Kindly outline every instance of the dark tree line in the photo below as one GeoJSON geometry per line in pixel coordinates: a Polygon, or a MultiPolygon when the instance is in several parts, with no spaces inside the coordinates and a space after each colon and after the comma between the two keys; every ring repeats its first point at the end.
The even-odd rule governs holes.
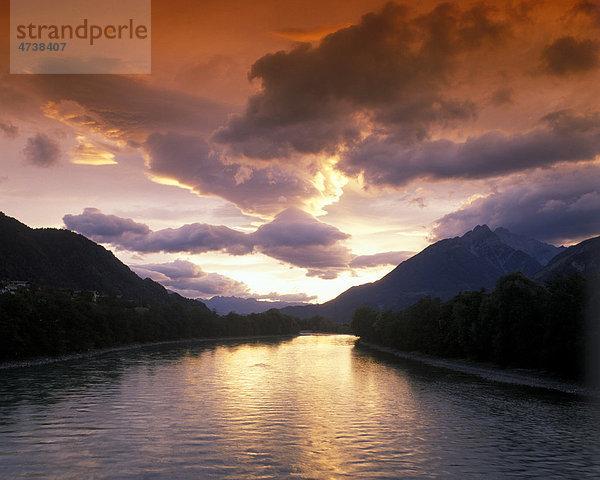
{"type": "Polygon", "coordinates": [[[136,343],[198,338],[296,334],[302,330],[327,331],[332,332],[339,331],[339,326],[324,318],[298,319],[281,313],[274,309],[262,313],[243,316],[233,313],[221,316],[211,311],[202,303],[177,301],[158,303],[142,307],[134,302],[114,297],[101,297],[96,300],[91,292],[83,292],[76,295],[69,291],[33,287],[0,295],[0,361],[17,360],[42,356],[56,356],[136,343]]]}
{"type": "Polygon", "coordinates": [[[416,351],[442,357],[470,359],[505,366],[546,370],[570,378],[582,378],[584,374],[586,343],[586,307],[598,301],[598,292],[588,292],[586,279],[577,274],[564,278],[558,277],[544,286],[538,284],[519,272],[500,277],[492,293],[481,291],[460,293],[444,303],[437,299],[425,298],[401,312],[376,312],[368,307],[359,307],[355,312],[350,326],[352,331],[364,340],[405,351],[416,351]]]}

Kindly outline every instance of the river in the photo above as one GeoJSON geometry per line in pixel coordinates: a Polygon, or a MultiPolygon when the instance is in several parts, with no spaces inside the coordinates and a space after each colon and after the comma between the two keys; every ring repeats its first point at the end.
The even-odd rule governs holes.
{"type": "Polygon", "coordinates": [[[477,377],[378,354],[354,346],[354,337],[341,335],[304,335],[293,338],[163,345],[32,367],[0,370],[0,479],[38,478],[254,479],[497,478],[600,478],[600,448],[597,404],[585,397],[537,388],[497,383],[477,377]]]}

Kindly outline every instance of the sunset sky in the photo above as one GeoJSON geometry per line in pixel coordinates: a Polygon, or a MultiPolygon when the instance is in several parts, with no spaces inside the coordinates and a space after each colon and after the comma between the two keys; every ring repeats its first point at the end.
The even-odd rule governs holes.
{"type": "Polygon", "coordinates": [[[229,295],[276,300],[326,301],[352,286],[378,279],[407,257],[439,239],[459,235],[483,222],[558,245],[568,245],[600,233],[600,1],[430,2],[391,3],[362,0],[198,0],[152,0],[152,75],[9,75],[9,1],[1,0],[0,143],[0,210],[33,227],[66,227],[106,246],[142,277],[151,277],[171,289],[193,298],[229,295]]]}

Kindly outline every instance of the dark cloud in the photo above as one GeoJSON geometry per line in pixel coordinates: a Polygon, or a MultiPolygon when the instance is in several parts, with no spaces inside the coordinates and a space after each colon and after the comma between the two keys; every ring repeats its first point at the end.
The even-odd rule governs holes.
{"type": "Polygon", "coordinates": [[[176,229],[170,228],[152,232],[146,225],[112,215],[104,215],[98,209],[88,208],[80,215],[64,215],[63,220],[67,228],[83,234],[95,241],[111,244],[118,248],[141,253],[165,252],[172,253],[201,253],[213,251],[222,251],[232,255],[242,255],[257,252],[295,266],[308,269],[308,276],[318,276],[324,278],[334,278],[342,271],[347,270],[352,256],[347,248],[338,243],[350,237],[336,228],[326,224],[298,209],[285,210],[276,216],[272,222],[262,225],[254,233],[245,234],[226,227],[197,223],[185,225],[176,229]]]}
{"type": "Polygon", "coordinates": [[[242,255],[252,252],[252,246],[246,235],[224,226],[218,226],[206,224],[194,223],[174,229],[169,228],[153,232],[141,239],[135,241],[128,245],[124,244],[127,249],[142,252],[178,252],[201,253],[212,251],[224,251],[233,255],[242,255]]]}
{"type": "Polygon", "coordinates": [[[59,163],[61,156],[61,150],[58,142],[52,139],[45,134],[38,133],[35,136],[28,138],[24,148],[23,153],[27,162],[32,165],[40,167],[48,167],[56,165],[59,163]]]}
{"type": "Polygon", "coordinates": [[[529,183],[512,186],[484,198],[476,200],[459,210],[449,214],[438,220],[432,232],[433,240],[461,235],[479,224],[486,224],[493,228],[502,226],[516,233],[558,245],[580,240],[588,237],[600,235],[600,171],[596,164],[576,171],[565,169],[540,176],[531,177],[529,183]]]}
{"type": "Polygon", "coordinates": [[[273,258],[307,269],[307,275],[328,279],[336,278],[341,271],[347,270],[351,256],[350,251],[338,242],[351,237],[336,228],[319,221],[310,215],[298,209],[289,209],[278,214],[272,222],[263,225],[252,234],[258,251],[273,258]]]}
{"type": "Polygon", "coordinates": [[[309,214],[297,208],[290,208],[278,214],[272,222],[263,225],[258,228],[256,232],[252,234],[255,242],[265,249],[278,246],[302,247],[305,246],[329,246],[334,244],[339,241],[347,239],[351,236],[344,233],[335,227],[319,221],[309,214]]]}
{"type": "Polygon", "coordinates": [[[549,167],[560,162],[576,162],[594,159],[600,152],[600,116],[596,114],[578,115],[573,112],[563,110],[545,116],[540,127],[527,133],[510,135],[499,132],[488,132],[460,143],[444,140],[425,142],[407,148],[385,137],[372,136],[367,138],[354,150],[344,156],[337,167],[351,176],[363,173],[368,185],[402,185],[419,178],[436,179],[471,179],[493,177],[539,167],[549,167]]]}
{"type": "Polygon", "coordinates": [[[104,243],[110,243],[120,248],[141,253],[162,252],[175,253],[179,252],[200,253],[222,250],[235,255],[250,253],[254,247],[248,236],[224,226],[217,226],[198,223],[188,224],[176,229],[169,228],[157,231],[151,231],[147,225],[137,223],[130,219],[125,219],[112,215],[105,215],[96,209],[86,208],[81,215],[64,215],[63,220],[67,228],[79,232],[96,241],[104,243]]]}
{"type": "Polygon", "coordinates": [[[584,73],[595,69],[599,66],[600,43],[589,39],[579,40],[571,36],[559,38],[551,44],[544,48],[541,57],[544,70],[548,73],[553,75],[562,76],[577,73],[584,73]]]}
{"type": "Polygon", "coordinates": [[[131,265],[132,270],[142,277],[148,277],[160,283],[164,286],[185,296],[207,298],[217,295],[238,296],[247,296],[251,293],[249,287],[244,283],[220,274],[204,272],[199,266],[191,262],[183,260],[176,260],[172,262],[159,264],[131,265]]]}
{"type": "Polygon", "coordinates": [[[553,112],[546,115],[542,118],[542,122],[548,125],[556,135],[563,137],[572,136],[581,134],[588,135],[600,135],[600,114],[596,113],[580,114],[571,110],[566,109],[553,112]]]}
{"type": "Polygon", "coordinates": [[[19,131],[18,127],[9,122],[7,123],[0,122],[0,134],[7,138],[12,139],[16,138],[18,135],[18,131],[19,131]]]}
{"type": "Polygon", "coordinates": [[[388,252],[384,252],[368,255],[355,256],[350,263],[350,267],[355,268],[365,268],[388,265],[397,265],[414,255],[415,252],[405,251],[392,251],[388,252]]]}
{"type": "Polygon", "coordinates": [[[145,269],[161,273],[174,281],[182,279],[199,278],[207,275],[200,266],[188,261],[178,259],[172,262],[159,264],[155,264],[137,265],[136,268],[145,268],[145,269]]]}
{"type": "Polygon", "coordinates": [[[110,243],[117,239],[129,236],[136,237],[143,237],[151,233],[147,225],[135,222],[131,219],[110,215],[103,214],[99,209],[93,208],[85,208],[82,214],[78,215],[73,215],[67,214],[63,216],[63,221],[68,229],[73,230],[100,243],[110,243]]]}
{"type": "Polygon", "coordinates": [[[446,92],[450,75],[456,68],[458,55],[465,52],[501,44],[508,34],[508,24],[493,19],[494,10],[481,4],[465,11],[449,4],[442,4],[426,15],[411,17],[405,7],[390,2],[380,12],[365,14],[359,24],[344,28],[327,36],[316,46],[302,44],[291,50],[266,55],[255,62],[250,71],[250,78],[261,82],[262,91],[250,98],[245,112],[232,118],[227,125],[216,133],[215,139],[250,157],[269,158],[286,156],[294,152],[308,153],[335,152],[341,144],[350,144],[359,138],[361,126],[366,119],[388,129],[405,143],[427,138],[430,126],[472,118],[476,113],[476,107],[471,101],[452,97],[446,92]]]}
{"type": "Polygon", "coordinates": [[[260,167],[238,163],[224,162],[218,152],[213,151],[205,141],[198,137],[170,133],[168,134],[154,134],[150,136],[144,146],[149,158],[148,165],[151,173],[159,176],[172,178],[193,188],[196,193],[219,196],[237,205],[245,211],[271,214],[291,205],[301,205],[307,199],[320,194],[309,181],[300,177],[298,172],[291,167],[283,167],[274,164],[260,167]]]}

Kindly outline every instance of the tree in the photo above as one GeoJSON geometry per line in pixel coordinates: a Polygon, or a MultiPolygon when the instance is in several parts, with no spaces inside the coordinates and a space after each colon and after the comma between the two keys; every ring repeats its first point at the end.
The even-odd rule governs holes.
{"type": "Polygon", "coordinates": [[[365,306],[359,306],[354,312],[350,325],[352,333],[368,341],[372,341],[376,339],[374,324],[376,320],[377,314],[371,307],[365,306]]]}

